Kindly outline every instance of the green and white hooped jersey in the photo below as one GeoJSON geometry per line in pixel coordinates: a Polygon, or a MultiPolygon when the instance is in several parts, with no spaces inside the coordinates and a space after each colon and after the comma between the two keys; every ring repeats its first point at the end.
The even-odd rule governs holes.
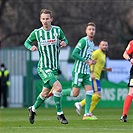
{"type": "MultiPolygon", "coordinates": [[[[77,44],[75,48],[78,48],[80,51],[80,53],[79,53],[81,57],[85,59],[86,60],[87,60],[91,59],[93,50],[94,50],[94,44],[92,40],[91,42],[87,36],[82,38],[81,38],[77,44]]],[[[79,60],[75,60],[73,68],[73,70],[71,71],[84,74],[89,74],[90,73],[90,69],[88,65],[86,63],[79,60]]]]}
{"type": "Polygon", "coordinates": [[[36,40],[38,44],[39,57],[38,68],[44,68],[54,70],[58,69],[58,65],[60,49],[60,41],[65,41],[67,45],[68,43],[68,42],[61,28],[57,26],[54,26],[52,25],[50,30],[47,31],[42,27],[38,29],[35,29],[33,32],[32,31],[30,35],[27,39],[28,43],[29,41],[28,45],[30,45],[30,46],[25,46],[29,49],[30,47],[31,45],[30,44],[34,41],[36,40]]]}

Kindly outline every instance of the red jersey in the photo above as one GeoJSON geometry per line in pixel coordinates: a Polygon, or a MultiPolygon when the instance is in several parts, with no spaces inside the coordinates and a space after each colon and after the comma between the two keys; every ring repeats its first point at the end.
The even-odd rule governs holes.
{"type": "Polygon", "coordinates": [[[133,40],[131,41],[130,41],[126,49],[126,52],[127,54],[132,56],[133,59],[133,40]]]}

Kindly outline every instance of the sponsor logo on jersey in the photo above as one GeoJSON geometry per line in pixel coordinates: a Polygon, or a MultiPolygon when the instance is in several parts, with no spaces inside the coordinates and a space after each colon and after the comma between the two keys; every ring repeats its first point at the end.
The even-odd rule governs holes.
{"type": "Polygon", "coordinates": [[[42,40],[41,39],[40,44],[45,46],[48,45],[54,45],[58,42],[57,41],[56,39],[50,39],[46,40],[42,40]]]}

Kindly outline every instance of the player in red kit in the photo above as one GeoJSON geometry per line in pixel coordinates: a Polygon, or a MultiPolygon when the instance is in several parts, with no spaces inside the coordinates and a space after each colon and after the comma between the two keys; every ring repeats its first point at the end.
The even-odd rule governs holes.
{"type": "Polygon", "coordinates": [[[130,72],[130,76],[128,85],[129,89],[129,92],[126,97],[124,101],[123,112],[120,120],[123,122],[127,122],[127,118],[128,112],[132,103],[133,97],[133,40],[131,41],[130,41],[125,51],[124,52],[123,57],[130,62],[132,66],[131,67],[130,72]]]}

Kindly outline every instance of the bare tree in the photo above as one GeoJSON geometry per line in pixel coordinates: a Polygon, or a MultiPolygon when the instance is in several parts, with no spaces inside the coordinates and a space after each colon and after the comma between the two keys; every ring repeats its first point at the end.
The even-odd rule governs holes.
{"type": "MultiPolygon", "coordinates": [[[[1,14],[1,23],[0,27],[1,31],[1,35],[0,38],[2,47],[13,46],[18,46],[16,45],[22,46],[26,38],[29,34],[34,28],[38,28],[42,25],[39,21],[39,13],[42,8],[46,8],[52,10],[54,14],[54,19],[53,23],[62,27],[69,41],[69,46],[75,46],[79,38],[85,35],[85,25],[90,21],[96,22],[97,30],[95,38],[95,43],[97,46],[101,39],[105,38],[109,41],[110,45],[110,51],[116,50],[119,45],[124,46],[121,48],[121,52],[129,40],[133,39],[133,30],[132,25],[133,27],[133,21],[131,20],[132,12],[133,2],[130,0],[127,1],[123,0],[110,1],[104,0],[100,1],[94,0],[66,0],[68,1],[62,0],[6,0],[1,0],[1,4],[0,8],[1,14]]],[[[108,54],[112,57],[111,53],[108,54]]]]}

